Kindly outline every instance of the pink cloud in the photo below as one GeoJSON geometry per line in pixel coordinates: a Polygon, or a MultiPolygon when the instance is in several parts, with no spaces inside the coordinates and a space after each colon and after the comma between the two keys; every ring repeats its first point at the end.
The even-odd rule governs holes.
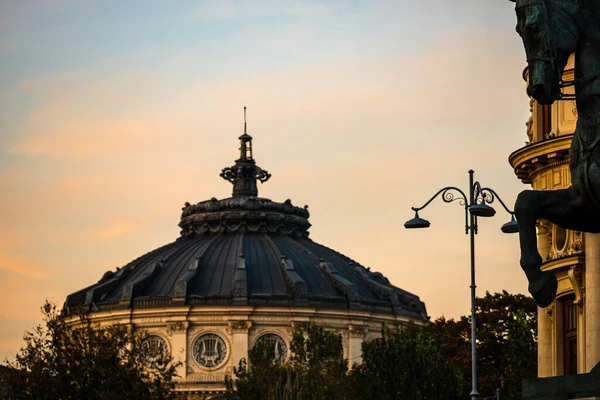
{"type": "Polygon", "coordinates": [[[0,269],[11,271],[25,276],[38,279],[47,277],[50,273],[42,268],[34,266],[18,258],[8,256],[0,251],[0,269]]]}
{"type": "Polygon", "coordinates": [[[139,222],[132,220],[114,220],[106,223],[99,227],[91,228],[88,235],[88,240],[93,243],[109,240],[125,235],[134,231],[139,228],[140,224],[139,222]]]}

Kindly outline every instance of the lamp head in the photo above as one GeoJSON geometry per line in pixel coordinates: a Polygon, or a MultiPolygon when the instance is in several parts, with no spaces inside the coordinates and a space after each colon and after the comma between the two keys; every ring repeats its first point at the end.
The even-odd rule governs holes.
{"type": "Polygon", "coordinates": [[[476,204],[469,207],[469,212],[473,215],[479,217],[492,217],[494,216],[496,212],[492,207],[485,204],[485,201],[481,202],[483,203],[476,204]]]}
{"type": "Polygon", "coordinates": [[[430,226],[430,222],[424,219],[420,218],[417,211],[415,211],[415,217],[404,224],[404,227],[407,229],[428,228],[430,226]]]}
{"type": "Polygon", "coordinates": [[[518,224],[514,217],[514,215],[511,215],[511,220],[503,225],[500,230],[504,233],[518,233],[519,231],[518,224]]]}

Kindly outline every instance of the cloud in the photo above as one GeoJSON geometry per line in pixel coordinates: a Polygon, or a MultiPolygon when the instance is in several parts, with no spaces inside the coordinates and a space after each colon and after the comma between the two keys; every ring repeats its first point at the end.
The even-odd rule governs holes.
{"type": "MultiPolygon", "coordinates": [[[[210,79],[170,81],[170,86],[160,83],[160,77],[145,74],[132,80],[132,73],[106,77],[96,76],[93,81],[81,81],[77,75],[62,77],[71,81],[52,89],[47,95],[48,101],[29,115],[25,129],[27,133],[11,147],[12,154],[61,158],[92,158],[108,155],[126,155],[148,151],[155,152],[191,141],[198,143],[205,137],[220,133],[239,123],[232,117],[234,111],[248,102],[250,119],[263,124],[286,118],[326,129],[331,126],[327,136],[331,141],[341,136],[359,138],[367,129],[378,133],[395,125],[388,119],[393,118],[397,128],[406,131],[437,129],[443,124],[451,130],[455,127],[472,127],[524,108],[513,100],[516,90],[521,90],[522,83],[517,75],[523,64],[520,54],[495,53],[493,44],[477,39],[476,33],[460,33],[449,37],[428,52],[406,59],[375,59],[282,69],[265,74],[231,75],[221,79],[210,79]],[[344,125],[343,119],[356,126],[350,130],[335,129],[344,125]],[[153,98],[130,94],[155,92],[153,98]],[[134,112],[129,116],[118,110],[130,110],[135,105],[134,112]],[[478,48],[478,57],[472,58],[473,48],[478,48]],[[226,120],[233,121],[233,125],[222,124],[226,120]]],[[[302,134],[309,139],[319,134],[319,129],[302,134]]],[[[292,131],[303,125],[284,127],[292,131]]]]}
{"type": "Polygon", "coordinates": [[[33,266],[26,262],[18,258],[9,256],[0,252],[0,269],[2,269],[17,273],[24,276],[37,279],[44,278],[48,276],[49,272],[41,268],[33,266]]]}
{"type": "Polygon", "coordinates": [[[88,235],[90,242],[95,243],[108,240],[111,240],[132,232],[139,228],[139,222],[132,220],[113,220],[99,227],[91,228],[88,235]]]}

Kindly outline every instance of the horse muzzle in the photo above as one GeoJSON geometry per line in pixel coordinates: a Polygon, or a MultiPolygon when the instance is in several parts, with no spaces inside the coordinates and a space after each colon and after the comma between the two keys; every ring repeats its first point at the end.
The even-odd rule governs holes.
{"type": "Polygon", "coordinates": [[[545,84],[537,83],[539,84],[528,85],[527,89],[527,93],[530,97],[534,98],[537,102],[544,105],[548,105],[552,104],[555,100],[554,92],[550,86],[545,84]]]}

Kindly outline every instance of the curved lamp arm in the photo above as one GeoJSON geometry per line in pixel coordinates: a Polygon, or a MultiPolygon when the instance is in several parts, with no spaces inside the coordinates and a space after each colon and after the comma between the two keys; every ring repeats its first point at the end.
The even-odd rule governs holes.
{"type": "Polygon", "coordinates": [[[508,213],[512,216],[513,214],[514,216],[514,211],[511,211],[506,205],[500,197],[493,189],[485,187],[480,189],[480,194],[484,197],[486,202],[491,203],[493,203],[495,199],[497,199],[506,211],[508,213]]]}
{"type": "Polygon", "coordinates": [[[442,194],[442,198],[444,202],[449,203],[454,201],[459,200],[461,205],[465,206],[468,205],[467,198],[463,191],[458,188],[451,186],[441,189],[428,200],[423,206],[419,207],[410,207],[413,211],[417,212],[423,209],[429,205],[438,195],[442,194]],[[462,196],[456,197],[450,190],[456,190],[462,196]]]}
{"type": "Polygon", "coordinates": [[[469,232],[468,212],[469,202],[464,192],[460,189],[452,186],[448,186],[441,189],[428,200],[423,206],[419,207],[411,207],[411,209],[417,213],[419,211],[423,209],[429,205],[438,195],[442,194],[442,200],[446,203],[450,203],[458,200],[460,205],[464,206],[465,212],[465,234],[469,232]],[[452,192],[453,190],[459,193],[461,195],[457,197],[452,192]]]}

